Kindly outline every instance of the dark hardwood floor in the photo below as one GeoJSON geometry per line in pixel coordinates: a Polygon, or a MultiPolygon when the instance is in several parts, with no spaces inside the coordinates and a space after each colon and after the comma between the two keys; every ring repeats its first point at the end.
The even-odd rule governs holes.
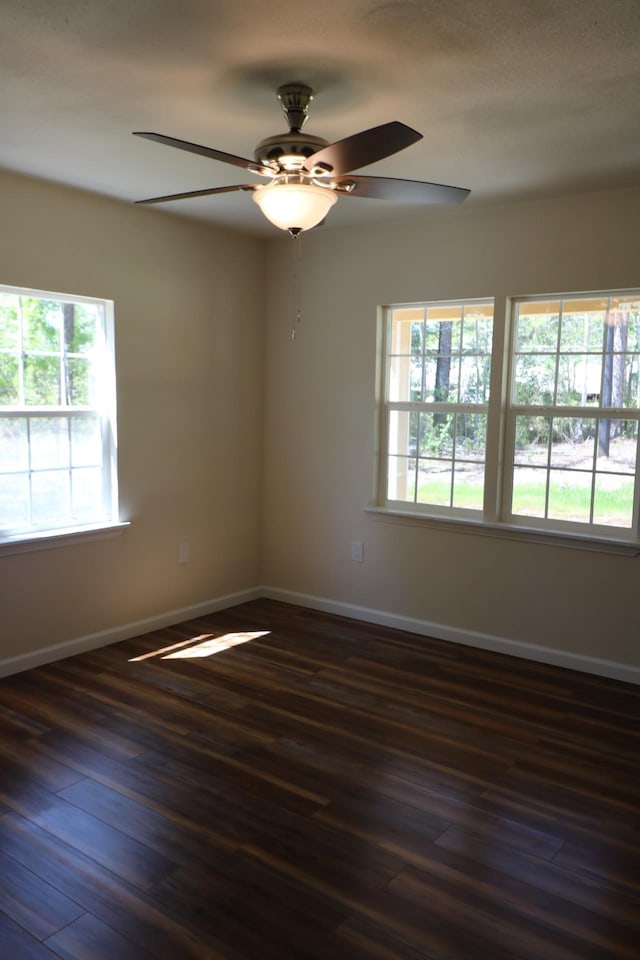
{"type": "Polygon", "coordinates": [[[0,957],[4,960],[366,960],[616,960],[640,958],[640,779],[638,767],[640,688],[262,600],[0,680],[0,957]],[[241,632],[269,632],[214,653],[241,632]]]}

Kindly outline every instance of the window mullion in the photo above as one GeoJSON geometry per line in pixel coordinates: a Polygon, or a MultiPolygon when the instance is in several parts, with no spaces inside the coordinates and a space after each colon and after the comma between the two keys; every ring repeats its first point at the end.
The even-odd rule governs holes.
{"type": "Polygon", "coordinates": [[[18,346],[18,369],[19,403],[22,407],[25,403],[25,389],[24,366],[24,339],[23,320],[22,297],[18,296],[18,346]]]}
{"type": "Polygon", "coordinates": [[[634,490],[633,519],[633,529],[639,539],[640,537],[640,421],[638,421],[638,425],[636,429],[637,442],[634,490]]]}
{"type": "Polygon", "coordinates": [[[508,301],[506,296],[502,298],[496,297],[494,311],[493,346],[491,361],[490,384],[490,396],[487,414],[487,436],[485,470],[485,487],[483,505],[483,515],[485,520],[490,523],[498,522],[504,514],[505,500],[509,495],[507,487],[505,472],[506,467],[505,452],[508,445],[511,370],[510,357],[510,343],[512,335],[512,326],[507,305],[508,301]]]}
{"type": "Polygon", "coordinates": [[[561,301],[559,308],[558,327],[556,343],[555,360],[555,374],[554,381],[553,404],[554,408],[557,408],[558,395],[558,385],[560,366],[560,346],[562,334],[563,312],[563,301],[561,301]]]}
{"type": "Polygon", "coordinates": [[[32,471],[32,455],[31,432],[31,418],[27,416],[26,418],[27,432],[27,445],[28,467],[28,501],[27,505],[28,521],[29,526],[31,526],[33,522],[33,508],[32,471]]]}

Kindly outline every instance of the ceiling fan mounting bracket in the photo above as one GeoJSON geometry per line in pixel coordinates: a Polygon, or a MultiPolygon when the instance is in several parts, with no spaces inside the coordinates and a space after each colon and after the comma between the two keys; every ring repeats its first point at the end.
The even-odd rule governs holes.
{"type": "Polygon", "coordinates": [[[280,102],[291,131],[296,132],[300,131],[307,119],[309,105],[313,99],[313,91],[311,87],[300,83],[289,83],[280,86],[277,91],[277,97],[280,102]]]}

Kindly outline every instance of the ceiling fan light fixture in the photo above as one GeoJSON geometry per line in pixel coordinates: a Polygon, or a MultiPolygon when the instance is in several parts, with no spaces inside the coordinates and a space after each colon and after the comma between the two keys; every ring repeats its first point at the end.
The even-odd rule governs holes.
{"type": "Polygon", "coordinates": [[[323,220],[337,200],[337,193],[329,187],[323,187],[303,182],[276,182],[257,188],[253,193],[253,198],[260,208],[264,216],[276,227],[295,233],[313,228],[323,220]]]}
{"type": "Polygon", "coordinates": [[[263,186],[251,182],[178,193],[136,201],[145,205],[220,194],[236,191],[250,191],[265,217],[275,226],[295,236],[320,224],[336,201],[338,195],[394,201],[398,203],[460,203],[469,193],[469,189],[418,181],[359,175],[354,176],[350,173],[399,152],[423,138],[420,133],[400,121],[391,121],[331,143],[320,137],[301,132],[313,94],[312,88],[300,83],[282,84],[277,93],[289,125],[289,131],[264,138],[257,146],[252,160],[210,147],[148,131],[136,131],[135,135],[191,153],[230,164],[271,180],[270,184],[263,186]]]}

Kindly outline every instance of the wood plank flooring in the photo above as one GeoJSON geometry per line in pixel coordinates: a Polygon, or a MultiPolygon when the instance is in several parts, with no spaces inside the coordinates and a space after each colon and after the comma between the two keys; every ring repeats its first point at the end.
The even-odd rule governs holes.
{"type": "Polygon", "coordinates": [[[268,601],[261,600],[0,680],[0,957],[7,960],[482,960],[638,960],[640,956],[640,688],[268,601]]]}

